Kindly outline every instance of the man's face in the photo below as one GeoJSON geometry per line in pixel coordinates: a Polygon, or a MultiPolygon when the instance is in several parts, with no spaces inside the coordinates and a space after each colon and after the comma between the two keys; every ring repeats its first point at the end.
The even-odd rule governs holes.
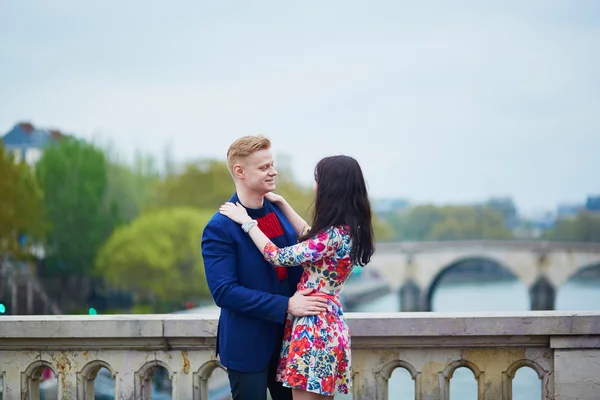
{"type": "Polygon", "coordinates": [[[239,182],[247,188],[257,193],[266,194],[274,190],[275,190],[275,177],[277,176],[277,172],[274,167],[274,162],[272,154],[269,149],[265,149],[253,153],[240,162],[243,172],[242,179],[238,178],[239,182]]]}

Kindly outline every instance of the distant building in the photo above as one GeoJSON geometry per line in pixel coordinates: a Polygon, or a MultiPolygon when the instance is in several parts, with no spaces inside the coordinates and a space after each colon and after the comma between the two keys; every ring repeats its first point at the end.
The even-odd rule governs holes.
{"type": "Polygon", "coordinates": [[[588,196],[586,201],[585,208],[587,211],[596,212],[600,212],[600,195],[597,195],[593,196],[588,196]]]}
{"type": "Polygon", "coordinates": [[[10,131],[3,136],[1,140],[4,147],[8,152],[14,154],[18,161],[22,160],[31,165],[35,164],[38,161],[46,147],[53,142],[60,140],[64,136],[59,130],[43,130],[35,128],[30,122],[19,122],[10,131]]]}
{"type": "Polygon", "coordinates": [[[576,218],[579,213],[583,211],[595,212],[600,213],[600,195],[589,195],[584,203],[580,203],[570,204],[566,203],[560,204],[557,208],[557,219],[572,219],[576,218]]]}
{"type": "Polygon", "coordinates": [[[552,228],[555,224],[557,220],[556,215],[550,212],[546,212],[536,215],[538,216],[533,217],[528,220],[528,224],[530,228],[534,233],[533,237],[539,237],[543,235],[546,231],[552,228]]]}
{"type": "Polygon", "coordinates": [[[582,204],[563,203],[558,205],[556,215],[558,219],[573,219],[577,217],[577,215],[586,207],[582,204]]]}

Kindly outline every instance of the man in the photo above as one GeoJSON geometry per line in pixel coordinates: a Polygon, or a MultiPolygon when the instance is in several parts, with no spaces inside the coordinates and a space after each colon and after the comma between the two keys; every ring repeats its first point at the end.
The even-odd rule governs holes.
{"type": "MultiPolygon", "coordinates": [[[[215,302],[221,309],[217,338],[217,352],[223,365],[227,368],[233,400],[266,400],[267,387],[273,400],[292,400],[291,390],[282,386],[275,378],[282,342],[284,324],[288,313],[298,316],[315,315],[326,309],[326,299],[295,292],[302,272],[302,267],[275,267],[267,262],[248,236],[238,224],[217,212],[208,223],[203,232],[202,251],[208,285],[215,302]]],[[[277,175],[270,149],[270,141],[262,136],[244,136],[233,143],[227,151],[227,164],[235,183],[236,192],[229,201],[241,203],[253,219],[257,220],[260,228],[279,248],[297,244],[297,236],[293,227],[277,206],[266,199],[265,195],[275,189],[275,179],[277,175]]]]}

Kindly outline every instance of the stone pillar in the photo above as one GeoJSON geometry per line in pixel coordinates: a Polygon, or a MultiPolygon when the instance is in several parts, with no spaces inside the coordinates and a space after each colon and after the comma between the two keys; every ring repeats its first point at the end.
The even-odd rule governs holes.
{"type": "Polygon", "coordinates": [[[408,279],[400,288],[400,311],[405,312],[410,312],[421,311],[421,304],[420,300],[421,296],[421,289],[412,279],[408,279]]]}
{"type": "Polygon", "coordinates": [[[577,336],[575,337],[565,337],[551,338],[550,346],[554,349],[554,395],[550,398],[558,400],[595,399],[599,399],[600,387],[600,338],[597,336],[577,336]]]}
{"type": "Polygon", "coordinates": [[[554,310],[555,304],[556,294],[556,290],[552,283],[548,280],[546,276],[541,276],[529,289],[530,298],[531,302],[531,311],[540,310],[554,310]]]}

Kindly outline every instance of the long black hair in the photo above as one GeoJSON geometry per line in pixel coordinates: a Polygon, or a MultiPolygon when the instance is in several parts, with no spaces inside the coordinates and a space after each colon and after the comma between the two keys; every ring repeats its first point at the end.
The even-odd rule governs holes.
{"type": "Polygon", "coordinates": [[[368,263],[374,252],[374,236],[372,224],[372,213],[366,185],[360,165],[354,158],[342,155],[323,158],[315,167],[315,179],[317,187],[313,212],[313,221],[311,230],[299,240],[305,240],[334,226],[344,225],[349,227],[352,240],[352,245],[350,257],[353,263],[364,266],[368,263]]]}

